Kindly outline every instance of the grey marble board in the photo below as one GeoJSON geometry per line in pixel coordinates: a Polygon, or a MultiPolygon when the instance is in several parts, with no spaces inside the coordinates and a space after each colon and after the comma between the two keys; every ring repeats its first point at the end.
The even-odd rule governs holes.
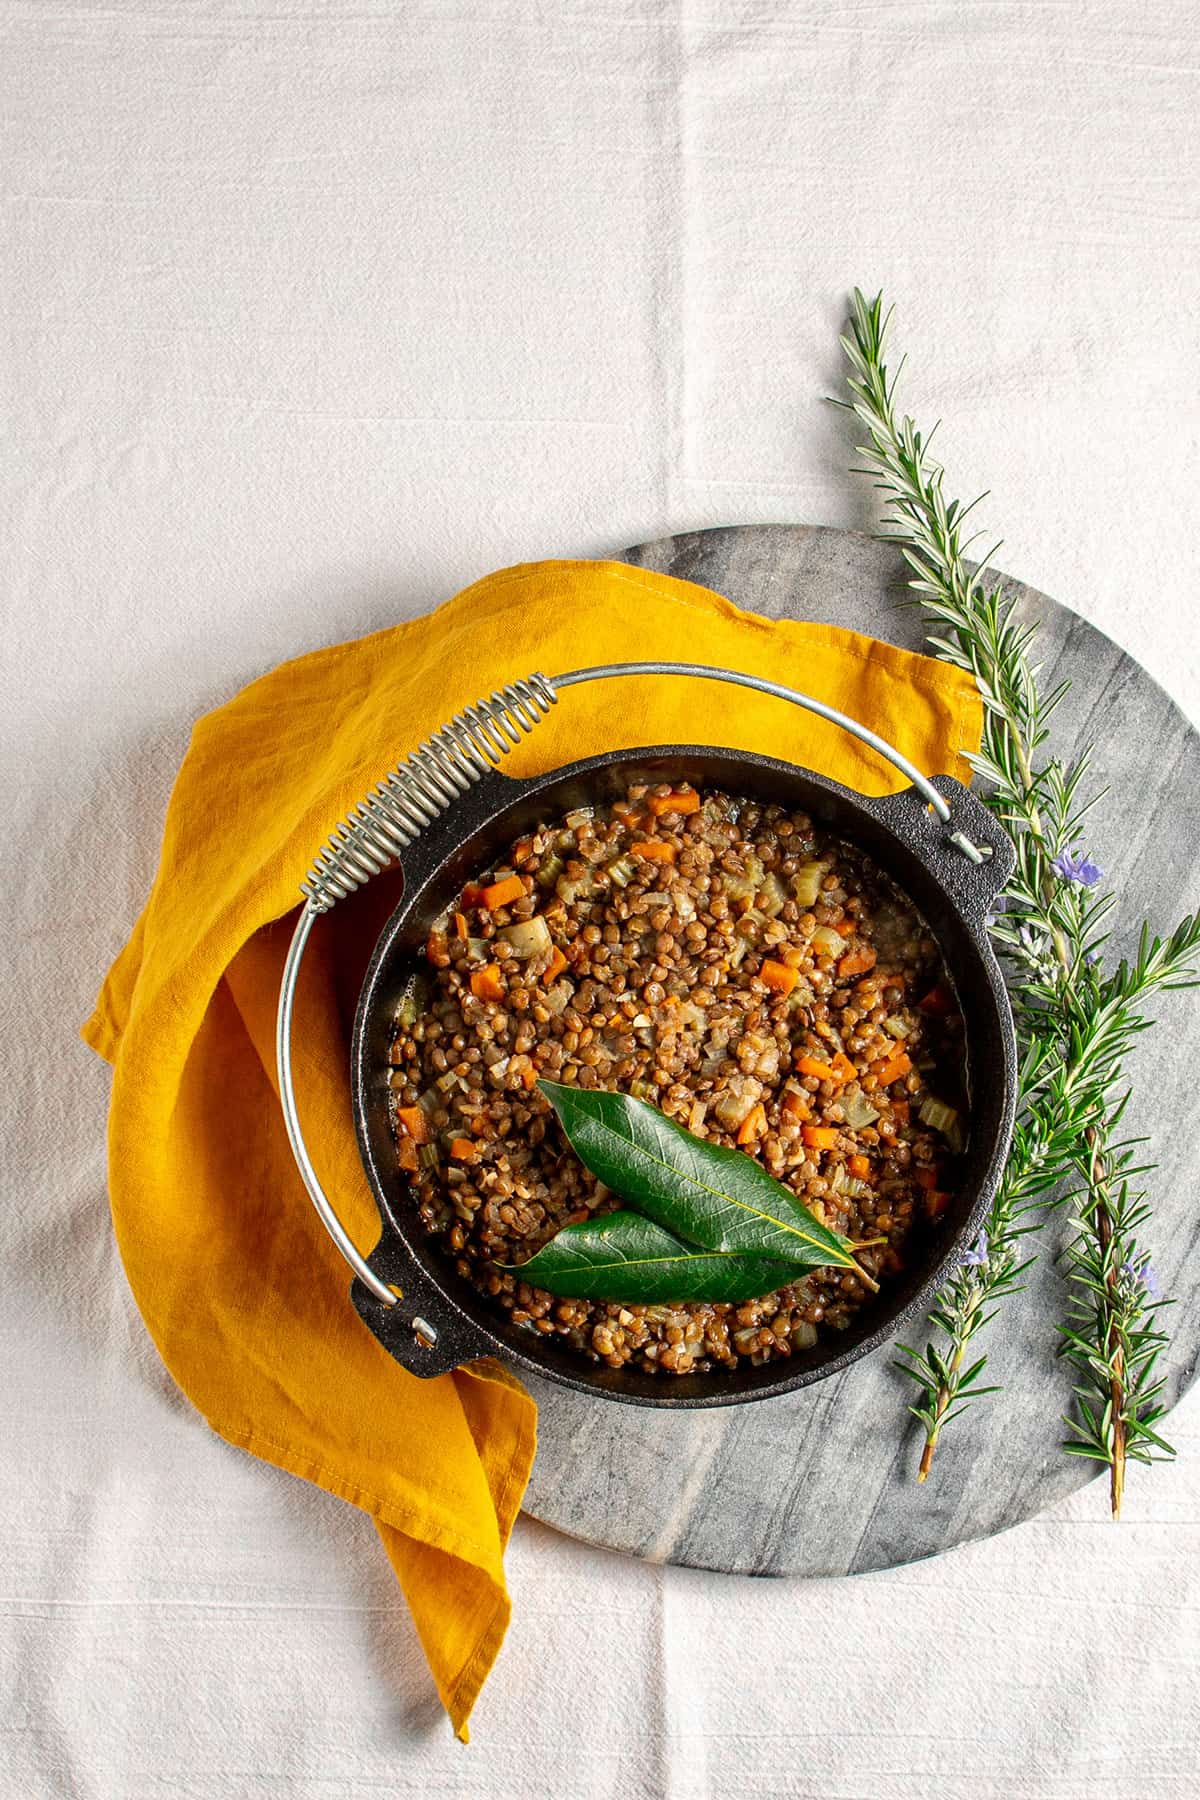
{"type": "MultiPolygon", "coordinates": [[[[1058,1445],[1071,1382],[1054,1349],[1063,1281],[1046,1254],[988,1337],[992,1372],[1005,1391],[983,1400],[944,1438],[931,1480],[915,1484],[916,1431],[904,1429],[908,1387],[883,1351],[811,1390],[735,1408],[681,1414],[623,1406],[531,1381],[539,1407],[539,1450],[525,1505],[530,1515],[582,1540],[651,1560],[747,1574],[839,1575],[908,1563],[1019,1523],[1094,1478],[1094,1465],[1064,1455],[1058,1445]]],[[[1110,791],[1094,812],[1090,846],[1118,897],[1116,948],[1125,948],[1139,913],[1164,930],[1200,901],[1200,737],[1147,672],[1104,636],[1053,600],[1013,583],[1022,615],[1038,621],[1046,680],[1073,683],[1055,721],[1055,750],[1095,741],[1094,779],[1110,791]]],[[[919,649],[920,619],[897,605],[904,591],[894,551],[864,535],[818,528],[767,526],[706,530],[629,550],[623,560],[697,581],[762,614],[835,622],[919,649]]],[[[1200,1003],[1186,992],[1162,1000],[1163,1024],[1143,1039],[1131,1133],[1149,1133],[1158,1162],[1153,1257],[1164,1286],[1179,1299],[1168,1316],[1173,1339],[1165,1370],[1171,1404],[1192,1383],[1200,1340],[1200,1287],[1194,1276],[1200,1221],[1200,1141],[1192,1125],[1196,1066],[1200,1066],[1200,1003]]],[[[1046,1250],[1062,1240],[1062,1224],[1052,1221],[1043,1236],[1046,1250]]],[[[1127,1506],[1136,1512],[1138,1477],[1132,1472],[1127,1506]]]]}

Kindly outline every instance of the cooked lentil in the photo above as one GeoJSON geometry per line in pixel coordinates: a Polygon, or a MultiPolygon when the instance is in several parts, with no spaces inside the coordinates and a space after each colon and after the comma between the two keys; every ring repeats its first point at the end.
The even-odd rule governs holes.
{"type": "Polygon", "coordinates": [[[498,1266],[523,1262],[564,1226],[614,1209],[618,1202],[575,1157],[536,1085],[539,1076],[583,1087],[626,1091],[654,1104],[698,1136],[752,1153],[819,1218],[856,1241],[881,1238],[858,1259],[881,1286],[894,1278],[945,1209],[962,1147],[962,1026],[936,945],[916,911],[862,851],[817,829],[806,815],[692,787],[634,785],[612,806],[577,809],[514,842],[505,861],[464,888],[454,909],[428,934],[424,963],[399,1008],[389,1075],[398,1162],[412,1177],[421,1218],[463,1275],[528,1332],[557,1336],[590,1361],[675,1375],[785,1358],[846,1325],[871,1297],[853,1272],[826,1268],[746,1304],[621,1305],[553,1297],[498,1266]]]}

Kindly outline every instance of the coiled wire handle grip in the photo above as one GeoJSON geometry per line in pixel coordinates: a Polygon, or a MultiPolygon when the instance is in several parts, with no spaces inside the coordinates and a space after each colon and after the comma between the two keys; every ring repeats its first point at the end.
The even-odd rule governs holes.
{"type": "MultiPolygon", "coordinates": [[[[725,682],[779,698],[839,726],[886,759],[909,780],[946,827],[951,824],[950,806],[925,775],[895,748],[859,722],[807,694],[749,674],[703,665],[654,661],[597,665],[548,678],[536,673],[468,707],[389,774],[334,830],[300,887],[305,899],[284,965],[277,1018],[276,1048],[281,1108],[296,1164],[315,1208],[334,1243],[364,1286],[388,1308],[396,1305],[399,1297],[372,1269],[354,1245],[324,1191],[310,1157],[299,1120],[292,1072],[291,1037],[295,990],[304,951],[316,917],[380,872],[428,825],[535,728],[556,701],[559,690],[591,681],[638,675],[678,675],[725,682]]],[[[991,846],[977,846],[961,831],[947,830],[946,840],[976,864],[991,856],[991,846]]],[[[417,1337],[435,1344],[436,1328],[417,1317],[411,1322],[417,1337]]]]}

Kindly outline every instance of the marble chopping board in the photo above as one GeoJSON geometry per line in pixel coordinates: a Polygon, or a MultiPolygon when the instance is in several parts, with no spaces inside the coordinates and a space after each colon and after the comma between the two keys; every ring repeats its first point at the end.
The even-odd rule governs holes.
{"type": "MultiPolygon", "coordinates": [[[[739,1407],[677,1414],[624,1406],[529,1381],[539,1405],[539,1449],[524,1509],[534,1517],[581,1540],[649,1560],[744,1574],[829,1576],[873,1570],[917,1560],[1019,1523],[1095,1477],[1096,1465],[1064,1455],[1059,1447],[1071,1378],[1054,1353],[1064,1288],[1053,1252],[1063,1242],[1063,1219],[1050,1217],[1028,1285],[988,1332],[992,1376],[1004,1391],[981,1400],[943,1439],[930,1481],[916,1485],[919,1433],[904,1411],[912,1390],[884,1350],[812,1389],[739,1407]]],[[[1141,914],[1162,932],[1200,901],[1200,737],[1150,675],[1102,634],[1045,595],[1011,582],[1022,616],[1038,622],[1045,680],[1073,684],[1055,719],[1054,749],[1065,755],[1092,740],[1095,781],[1110,791],[1094,812],[1090,846],[1118,897],[1115,948],[1128,948],[1141,914]]],[[[920,618],[899,606],[904,590],[895,551],[864,534],[795,525],[705,530],[630,549],[621,559],[701,583],[764,615],[834,622],[918,649],[920,618]]],[[[1157,1213],[1150,1244],[1161,1282],[1179,1301],[1167,1316],[1173,1344],[1164,1366],[1171,1405],[1193,1381],[1200,1341],[1200,1287],[1193,1253],[1200,1230],[1200,1140],[1191,1125],[1196,1068],[1200,1065],[1200,1002],[1179,992],[1160,1001],[1163,1023],[1143,1039],[1135,1066],[1139,1086],[1128,1118],[1132,1134],[1151,1136],[1157,1213]]]]}

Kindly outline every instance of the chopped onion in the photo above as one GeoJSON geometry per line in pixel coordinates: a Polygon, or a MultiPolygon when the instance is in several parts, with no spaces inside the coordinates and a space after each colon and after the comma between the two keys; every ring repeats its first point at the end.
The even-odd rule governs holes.
{"type": "Polygon", "coordinates": [[[734,1130],[742,1124],[762,1094],[762,1085],[756,1079],[740,1074],[734,1074],[730,1078],[723,1093],[716,1101],[714,1109],[716,1118],[726,1130],[734,1130]]]}
{"type": "Polygon", "coordinates": [[[861,1129],[877,1120],[880,1115],[878,1110],[871,1106],[861,1091],[852,1091],[843,1095],[841,1101],[846,1125],[853,1130],[861,1129]]]}
{"type": "Polygon", "coordinates": [[[884,1020],[884,1030],[895,1039],[902,1039],[911,1033],[912,1024],[898,1015],[892,1015],[884,1020]]]}
{"type": "Polygon", "coordinates": [[[545,918],[539,915],[502,928],[496,935],[507,941],[518,959],[526,959],[536,956],[549,954],[553,949],[552,938],[545,918]]]}
{"type": "Polygon", "coordinates": [[[745,876],[726,873],[722,873],[719,879],[720,888],[732,903],[744,902],[748,905],[753,903],[758,890],[758,883],[745,876]]]}
{"type": "Polygon", "coordinates": [[[773,919],[777,917],[787,900],[787,893],[777,875],[773,872],[766,875],[759,897],[758,904],[767,917],[773,919]]]}
{"type": "Polygon", "coordinates": [[[590,873],[573,880],[564,875],[559,877],[556,883],[556,891],[559,897],[565,904],[570,905],[582,898],[591,898],[601,892],[601,888],[590,873]]]}
{"type": "Polygon", "coordinates": [[[593,809],[589,807],[581,807],[573,810],[565,815],[564,824],[571,829],[575,830],[593,817],[593,809]]]}
{"type": "Polygon", "coordinates": [[[813,932],[811,941],[822,953],[834,957],[839,956],[844,947],[844,942],[839,933],[830,927],[819,927],[813,932]]]}

